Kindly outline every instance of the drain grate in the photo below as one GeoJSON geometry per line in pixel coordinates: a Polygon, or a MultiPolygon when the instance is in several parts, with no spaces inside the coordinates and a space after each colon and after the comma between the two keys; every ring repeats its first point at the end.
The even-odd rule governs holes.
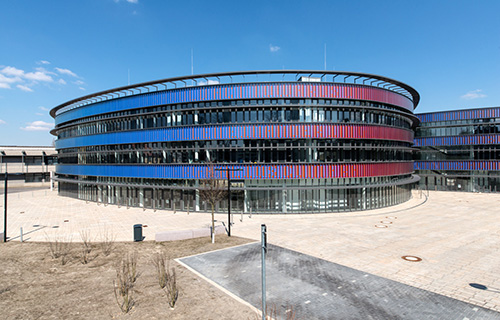
{"type": "Polygon", "coordinates": [[[422,258],[416,256],[406,255],[407,256],[402,256],[401,258],[407,261],[414,262],[418,262],[422,261],[422,258]]]}

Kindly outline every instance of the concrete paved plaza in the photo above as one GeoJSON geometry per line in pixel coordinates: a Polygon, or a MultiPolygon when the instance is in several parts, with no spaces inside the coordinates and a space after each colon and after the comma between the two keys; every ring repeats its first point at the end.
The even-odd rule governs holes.
{"type": "MultiPolygon", "coordinates": [[[[303,215],[244,215],[241,223],[239,214],[234,215],[233,235],[260,240],[260,224],[265,223],[268,229],[268,239],[270,243],[362,271],[494,310],[500,311],[500,194],[484,194],[441,192],[431,192],[427,201],[415,191],[413,199],[401,205],[383,209],[362,212],[303,215]],[[421,258],[420,262],[403,261],[402,256],[415,256],[421,258]]],[[[207,227],[210,222],[210,214],[145,210],[138,208],[108,206],[62,197],[48,190],[39,190],[16,193],[9,196],[8,236],[13,240],[19,240],[19,228],[23,227],[27,241],[43,241],[56,238],[79,241],[81,230],[87,230],[97,239],[106,232],[112,233],[118,241],[131,241],[133,236],[133,225],[137,223],[145,224],[144,233],[146,240],[153,240],[156,232],[207,227]]],[[[219,214],[215,218],[225,222],[227,215],[219,214]]]]}
{"type": "MultiPolygon", "coordinates": [[[[266,304],[271,308],[275,307],[281,316],[293,310],[300,319],[342,319],[346,320],[371,319],[392,319],[416,320],[447,319],[491,320],[500,318],[500,313],[468,303],[351,268],[274,245],[268,245],[266,260],[266,304]]],[[[251,304],[257,309],[261,309],[261,245],[258,241],[249,244],[178,259],[178,261],[200,275],[209,279],[238,297],[251,304]]]]}

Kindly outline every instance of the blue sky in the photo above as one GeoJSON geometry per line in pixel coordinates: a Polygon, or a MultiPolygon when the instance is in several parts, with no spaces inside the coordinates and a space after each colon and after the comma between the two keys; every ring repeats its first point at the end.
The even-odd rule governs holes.
{"type": "Polygon", "coordinates": [[[414,87],[422,96],[416,112],[426,112],[500,105],[500,1],[314,1],[258,1],[172,1],[134,0],[26,1],[2,1],[0,13],[0,145],[51,145],[53,137],[48,133],[54,121],[47,113],[52,107],[79,96],[127,84],[129,69],[131,83],[191,74],[191,49],[194,53],[194,73],[247,70],[282,69],[324,69],[324,45],[327,45],[327,69],[373,73],[397,79],[414,87]]]}

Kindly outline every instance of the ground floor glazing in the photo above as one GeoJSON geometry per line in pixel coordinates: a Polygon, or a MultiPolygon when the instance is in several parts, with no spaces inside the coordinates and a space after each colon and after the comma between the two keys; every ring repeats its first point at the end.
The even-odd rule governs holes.
{"type": "MultiPolygon", "coordinates": [[[[347,186],[323,187],[292,186],[283,185],[279,187],[274,186],[245,187],[245,181],[237,181],[232,183],[231,194],[231,212],[260,213],[319,213],[370,210],[394,205],[410,200],[412,183],[387,184],[364,186],[351,185],[347,186]]],[[[150,186],[88,183],[64,181],[59,180],[59,194],[83,200],[120,206],[139,207],[150,209],[184,211],[211,211],[210,205],[201,199],[198,190],[194,187],[183,188],[179,187],[161,188],[150,186]]],[[[215,208],[216,212],[227,212],[228,204],[227,197],[216,204],[215,208]]]]}
{"type": "Polygon", "coordinates": [[[418,186],[420,189],[442,191],[453,191],[476,192],[500,192],[500,172],[494,171],[441,171],[421,170],[417,172],[420,175],[421,179],[418,186]]]}

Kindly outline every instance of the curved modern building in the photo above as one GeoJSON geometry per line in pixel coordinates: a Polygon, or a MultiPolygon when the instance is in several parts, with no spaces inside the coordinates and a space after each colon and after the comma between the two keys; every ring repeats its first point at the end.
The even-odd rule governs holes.
{"type": "MultiPolygon", "coordinates": [[[[217,178],[226,179],[226,168],[231,169],[232,191],[232,210],[259,213],[325,212],[364,210],[394,205],[409,200],[411,187],[419,178],[414,176],[413,149],[414,130],[419,120],[412,114],[419,101],[419,94],[408,85],[382,76],[353,72],[279,70],[220,73],[171,78],[111,89],[72,100],[53,108],[50,113],[55,119],[55,128],[51,131],[57,138],[56,144],[59,160],[56,170],[60,194],[87,200],[122,205],[161,209],[192,210],[207,210],[199,195],[200,181],[210,176],[210,167],[215,166],[217,178]]],[[[218,212],[228,210],[224,199],[217,207],[218,212]]]]}
{"type": "Polygon", "coordinates": [[[421,148],[414,166],[421,178],[420,187],[432,190],[449,191],[490,192],[500,192],[500,107],[449,111],[420,114],[416,115],[421,121],[420,127],[416,130],[415,146],[421,148]]]}

